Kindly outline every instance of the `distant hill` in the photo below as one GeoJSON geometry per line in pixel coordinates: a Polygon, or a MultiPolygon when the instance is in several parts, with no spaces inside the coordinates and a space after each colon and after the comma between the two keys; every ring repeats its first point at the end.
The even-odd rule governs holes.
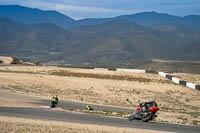
{"type": "Polygon", "coordinates": [[[79,22],[75,24],[78,25],[87,25],[87,26],[99,24],[106,22],[111,21],[118,19],[124,20],[136,23],[137,24],[143,26],[149,26],[154,24],[167,23],[176,24],[180,24],[189,28],[200,31],[200,16],[198,15],[191,15],[183,17],[175,16],[167,14],[154,12],[141,12],[143,13],[139,13],[128,15],[122,15],[117,17],[111,18],[100,18],[98,19],[90,18],[79,20],[77,21],[79,22]]]}
{"type": "Polygon", "coordinates": [[[163,23],[178,23],[181,18],[182,17],[174,16],[168,14],[153,12],[141,12],[143,13],[138,13],[130,15],[126,15],[118,16],[117,18],[123,19],[129,21],[134,22],[138,24],[140,24],[144,26],[149,25],[163,23]]]}
{"type": "Polygon", "coordinates": [[[62,53],[63,49],[67,48],[68,46],[72,44],[72,39],[76,40],[73,35],[69,32],[53,24],[44,23],[31,25],[27,25],[18,23],[8,19],[2,18],[0,18],[0,51],[1,55],[12,55],[19,56],[26,59],[40,59],[44,61],[49,60],[58,56],[62,53]]]}
{"type": "Polygon", "coordinates": [[[161,32],[162,34],[171,38],[175,38],[177,42],[180,45],[189,43],[194,42],[199,39],[200,30],[199,32],[194,30],[192,30],[189,28],[179,24],[165,23],[159,23],[161,24],[156,24],[148,26],[147,28],[148,28],[155,31],[161,32]]]}
{"type": "Polygon", "coordinates": [[[60,13],[56,11],[45,11],[35,8],[30,8],[17,5],[0,5],[0,17],[5,17],[15,21],[18,22],[26,24],[30,24],[45,23],[51,23],[59,26],[63,28],[67,28],[75,22],[73,19],[60,13]]]}
{"type": "Polygon", "coordinates": [[[68,29],[69,28],[79,26],[81,25],[88,26],[100,24],[111,21],[117,20],[119,19],[128,21],[133,22],[139,25],[143,26],[147,26],[155,24],[165,23],[180,24],[191,29],[200,31],[200,16],[198,15],[191,15],[183,17],[175,16],[167,14],[154,12],[145,12],[128,15],[122,15],[117,17],[109,18],[89,18],[78,20],[74,20],[71,18],[67,16],[56,11],[46,11],[35,8],[30,8],[17,5],[0,5],[0,17],[5,17],[20,23],[28,24],[47,23],[51,23],[56,25],[62,28],[68,29]]]}
{"type": "Polygon", "coordinates": [[[199,53],[200,47],[200,41],[196,41],[198,42],[194,42],[180,46],[176,51],[175,56],[179,58],[177,59],[186,60],[184,59],[193,60],[200,60],[200,51],[199,53]]]}
{"type": "Polygon", "coordinates": [[[21,37],[21,35],[23,35],[25,31],[26,27],[26,25],[18,23],[15,22],[6,18],[0,18],[0,48],[1,46],[0,51],[0,53],[4,53],[5,51],[9,53],[9,50],[8,49],[12,48],[11,47],[15,48],[16,44],[16,43],[11,41],[14,39],[22,38],[21,37]]]}
{"type": "Polygon", "coordinates": [[[157,24],[149,26],[148,28],[152,30],[160,32],[167,37],[173,38],[176,39],[176,44],[177,42],[178,46],[174,53],[171,57],[169,56],[168,58],[172,58],[176,57],[178,59],[182,59],[182,60],[186,59],[193,60],[198,60],[200,57],[200,52],[198,52],[200,49],[200,32],[195,31],[183,26],[184,25],[166,23],[162,23],[164,24],[157,24]]]}
{"type": "Polygon", "coordinates": [[[200,29],[200,16],[198,15],[192,15],[184,17],[175,16],[163,13],[151,12],[142,12],[144,13],[140,13],[129,15],[123,15],[116,18],[118,18],[126,20],[137,23],[138,24],[145,26],[147,26],[155,24],[165,23],[180,24],[193,29],[197,28],[200,29]]]}
{"type": "Polygon", "coordinates": [[[176,39],[166,37],[159,32],[150,30],[146,28],[131,22],[122,20],[114,20],[116,21],[107,22],[102,24],[91,26],[82,26],[73,28],[69,31],[80,36],[84,36],[84,40],[86,40],[86,42],[82,41],[82,44],[87,44],[91,50],[86,53],[90,53],[90,56],[95,57],[95,56],[100,57],[102,56],[102,58],[106,55],[107,55],[105,59],[113,60],[124,59],[146,59],[158,57],[162,58],[166,56],[169,51],[173,51],[173,50],[176,46],[176,39]]]}

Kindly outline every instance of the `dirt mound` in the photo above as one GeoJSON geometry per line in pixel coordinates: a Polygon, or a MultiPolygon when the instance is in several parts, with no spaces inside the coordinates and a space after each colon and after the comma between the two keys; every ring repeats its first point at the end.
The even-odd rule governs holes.
{"type": "Polygon", "coordinates": [[[2,61],[3,64],[11,64],[13,60],[13,58],[11,57],[4,56],[0,56],[0,63],[2,61]]]}
{"type": "Polygon", "coordinates": [[[0,64],[16,64],[29,65],[35,65],[32,63],[28,62],[24,62],[16,57],[14,56],[0,56],[0,64]]]}

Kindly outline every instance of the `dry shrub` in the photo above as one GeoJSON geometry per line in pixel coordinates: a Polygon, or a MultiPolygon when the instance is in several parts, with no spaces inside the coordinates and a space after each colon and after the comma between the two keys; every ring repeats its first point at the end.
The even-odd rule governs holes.
{"type": "Polygon", "coordinates": [[[134,81],[143,82],[153,82],[153,79],[151,79],[140,77],[135,77],[127,75],[109,75],[101,74],[87,73],[83,73],[77,72],[79,73],[67,71],[59,71],[57,72],[52,72],[51,75],[64,76],[68,76],[82,78],[80,77],[89,78],[105,79],[118,80],[134,81]]]}

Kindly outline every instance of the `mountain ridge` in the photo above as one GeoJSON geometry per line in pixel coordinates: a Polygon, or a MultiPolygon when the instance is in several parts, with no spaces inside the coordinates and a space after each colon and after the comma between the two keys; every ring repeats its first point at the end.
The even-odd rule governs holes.
{"type": "Polygon", "coordinates": [[[189,15],[182,17],[172,15],[164,13],[158,13],[154,11],[150,12],[144,12],[133,14],[125,15],[121,15],[116,17],[106,18],[88,18],[77,20],[75,20],[65,15],[54,10],[42,10],[35,8],[30,8],[22,6],[16,5],[0,5],[0,17],[6,17],[17,22],[23,23],[26,24],[47,23],[52,23],[62,28],[68,29],[74,27],[82,25],[90,26],[99,24],[114,20],[119,19],[127,20],[133,22],[142,26],[148,26],[153,24],[166,23],[182,24],[183,25],[194,30],[198,29],[200,32],[200,15],[189,15]]]}
{"type": "MultiPolygon", "coordinates": [[[[169,59],[179,59],[200,60],[199,50],[200,42],[200,34],[197,27],[195,31],[189,26],[178,23],[169,23],[164,21],[163,23],[156,23],[152,25],[148,25],[144,26],[135,22],[121,18],[110,18],[105,21],[102,18],[100,23],[97,18],[97,23],[84,24],[82,25],[75,20],[73,24],[64,28],[52,22],[40,22],[32,24],[25,24],[0,16],[0,55],[13,55],[18,56],[23,59],[32,60],[38,60],[42,62],[47,62],[74,63],[86,63],[119,62],[130,62],[136,60],[146,60],[154,58],[169,59]]],[[[157,12],[151,12],[150,15],[157,16],[157,12]]],[[[189,20],[195,16],[186,16],[189,20]]],[[[198,16],[194,17],[198,20],[198,16]]]]}
{"type": "Polygon", "coordinates": [[[2,17],[6,17],[17,22],[27,24],[45,23],[52,23],[57,25],[63,28],[67,28],[67,27],[76,21],[65,15],[53,10],[48,10],[46,11],[35,8],[30,8],[22,6],[16,5],[0,5],[0,16],[2,17]]]}

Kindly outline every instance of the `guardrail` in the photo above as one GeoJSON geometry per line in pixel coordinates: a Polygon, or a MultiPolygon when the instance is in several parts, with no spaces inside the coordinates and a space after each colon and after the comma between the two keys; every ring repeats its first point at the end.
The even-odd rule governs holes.
{"type": "Polygon", "coordinates": [[[169,79],[170,80],[172,80],[172,82],[185,86],[190,88],[200,90],[200,85],[186,81],[180,79],[176,77],[172,76],[167,73],[162,72],[158,72],[158,74],[169,79]]]}
{"type": "Polygon", "coordinates": [[[133,72],[146,73],[146,70],[136,69],[129,69],[117,68],[116,71],[129,72],[133,72]]]}
{"type": "Polygon", "coordinates": [[[95,68],[93,69],[98,70],[109,71],[109,69],[107,68],[95,68]]]}
{"type": "Polygon", "coordinates": [[[186,82],[186,85],[187,87],[195,89],[200,90],[200,85],[194,84],[195,83],[186,82]]]}

